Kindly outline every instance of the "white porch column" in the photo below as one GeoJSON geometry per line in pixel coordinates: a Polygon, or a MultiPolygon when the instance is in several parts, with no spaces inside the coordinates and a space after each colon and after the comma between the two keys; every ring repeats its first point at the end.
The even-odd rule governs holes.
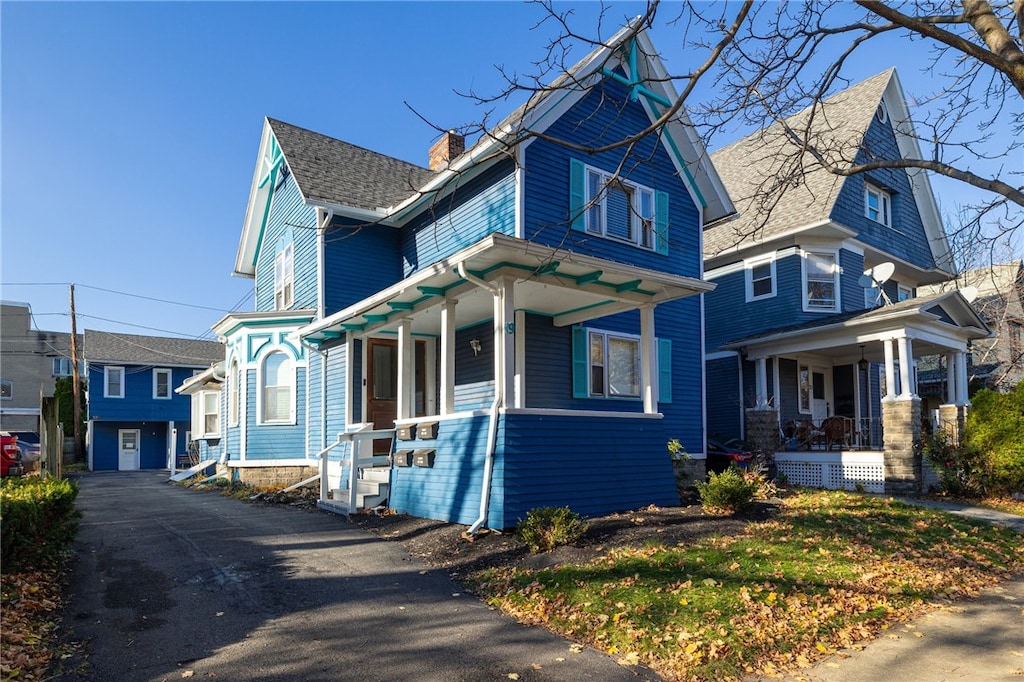
{"type": "Polygon", "coordinates": [[[526,340],[525,336],[526,326],[525,310],[515,310],[515,372],[514,395],[514,407],[519,408],[526,408],[525,374],[526,348],[526,340]]]}
{"type": "Polygon", "coordinates": [[[916,386],[913,385],[913,369],[912,340],[905,336],[898,339],[898,346],[900,369],[900,378],[901,388],[900,397],[907,398],[916,396],[916,386]]]}
{"type": "Polygon", "coordinates": [[[892,339],[884,339],[882,342],[884,354],[885,366],[886,388],[886,393],[882,400],[892,400],[896,398],[895,387],[895,374],[894,357],[892,345],[892,339]]]}
{"type": "Polygon", "coordinates": [[[768,404],[766,358],[760,357],[755,359],[755,388],[756,408],[761,409],[766,408],[768,404]]]}
{"type": "Polygon", "coordinates": [[[454,412],[455,358],[455,339],[456,321],[455,316],[456,300],[450,299],[443,303],[441,313],[441,356],[440,415],[447,415],[454,412]]]}
{"type": "MultiPolygon", "coordinates": [[[[354,374],[355,362],[354,355],[355,351],[354,336],[353,332],[347,332],[345,344],[346,351],[344,384],[343,391],[345,403],[345,420],[346,430],[354,421],[354,380],[354,374]]],[[[240,400],[242,405],[246,404],[240,400]]]]}
{"type": "Polygon", "coordinates": [[[956,361],[956,353],[948,353],[945,355],[946,365],[946,381],[947,385],[946,400],[946,404],[955,404],[957,394],[956,361]]]}
{"type": "Polygon", "coordinates": [[[641,336],[640,344],[641,354],[641,387],[644,403],[644,412],[650,414],[657,413],[657,385],[654,372],[655,359],[657,356],[656,349],[654,305],[645,305],[640,308],[641,336]]]}
{"type": "MultiPolygon", "coordinates": [[[[407,319],[399,323],[398,332],[398,371],[397,394],[397,420],[406,419],[413,416],[412,403],[414,392],[413,348],[414,344],[411,332],[411,321],[407,319]]],[[[389,428],[394,425],[383,425],[375,424],[375,428],[389,428]]]]}
{"type": "Polygon", "coordinates": [[[968,390],[967,365],[967,353],[959,350],[956,354],[956,398],[955,403],[958,405],[969,405],[968,390]]]}
{"type": "Polygon", "coordinates": [[[500,301],[500,318],[497,308],[495,317],[496,325],[495,351],[497,356],[500,347],[500,362],[496,359],[496,376],[500,374],[501,402],[502,407],[509,407],[514,405],[514,400],[516,357],[515,351],[517,331],[515,325],[514,288],[514,280],[505,277],[499,284],[500,296],[496,297],[496,302],[500,301]]]}

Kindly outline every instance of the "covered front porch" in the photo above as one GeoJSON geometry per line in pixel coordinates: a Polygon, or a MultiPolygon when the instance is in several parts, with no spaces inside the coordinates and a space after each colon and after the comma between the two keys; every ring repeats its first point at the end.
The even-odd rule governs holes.
{"type": "Polygon", "coordinates": [[[568,505],[580,513],[595,514],[653,504],[679,503],[666,446],[668,440],[659,403],[671,399],[673,354],[670,340],[655,333],[656,310],[659,305],[711,290],[712,283],[564,251],[494,234],[370,297],[298,331],[304,343],[317,350],[344,347],[345,424],[396,430],[393,442],[378,444],[378,452],[390,455],[390,507],[398,511],[473,526],[510,527],[535,506],[568,505]],[[600,338],[580,325],[598,318],[613,332],[600,338]],[[593,358],[603,352],[614,353],[597,364],[593,358]]]}
{"type": "Polygon", "coordinates": [[[744,382],[752,388],[743,409],[748,438],[777,438],[779,470],[794,482],[825,487],[862,487],[890,492],[917,492],[922,482],[921,439],[933,426],[933,420],[917,391],[917,361],[924,356],[941,356],[947,372],[947,392],[941,405],[935,407],[939,423],[961,429],[968,405],[967,358],[969,341],[990,335],[987,326],[957,291],[832,317],[825,321],[780,329],[728,343],[722,348],[733,351],[746,361],[744,382]]]}

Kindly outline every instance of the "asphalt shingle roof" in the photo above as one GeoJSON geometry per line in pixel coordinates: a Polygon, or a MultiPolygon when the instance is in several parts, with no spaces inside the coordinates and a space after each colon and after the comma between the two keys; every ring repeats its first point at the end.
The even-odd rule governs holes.
{"type": "MultiPolygon", "coordinates": [[[[704,256],[709,258],[752,238],[759,241],[790,230],[827,219],[831,213],[844,178],[828,171],[809,153],[794,155],[795,145],[782,123],[775,123],[712,154],[711,158],[740,215],[735,219],[706,229],[704,233],[704,256]]],[[[810,126],[809,141],[822,151],[827,162],[846,168],[852,164],[893,73],[891,68],[786,119],[785,124],[800,136],[810,126]]]]}
{"type": "Polygon", "coordinates": [[[411,196],[436,175],[431,170],[398,159],[362,148],[340,140],[274,119],[268,118],[268,122],[302,194],[308,200],[371,210],[393,206],[411,196]]]}
{"type": "Polygon", "coordinates": [[[129,364],[173,365],[184,366],[208,367],[224,358],[224,347],[218,342],[115,333],[95,330],[85,330],[83,355],[86,360],[93,362],[115,362],[129,364]]]}

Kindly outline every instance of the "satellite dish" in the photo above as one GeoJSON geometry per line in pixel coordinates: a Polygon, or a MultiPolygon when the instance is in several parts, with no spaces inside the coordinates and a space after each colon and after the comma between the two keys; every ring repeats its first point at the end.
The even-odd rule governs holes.
{"type": "Polygon", "coordinates": [[[974,286],[968,286],[960,289],[960,294],[965,298],[968,303],[972,303],[977,297],[979,293],[979,289],[974,286]]]}
{"type": "Polygon", "coordinates": [[[887,305],[891,305],[891,300],[882,288],[882,284],[890,279],[895,271],[895,265],[891,262],[884,262],[864,271],[864,273],[858,280],[858,284],[864,288],[877,288],[879,293],[878,297],[887,305]]]}
{"type": "Polygon", "coordinates": [[[870,269],[858,279],[858,285],[864,288],[870,288],[876,285],[875,284],[874,281],[870,275],[870,269]]]}
{"type": "Polygon", "coordinates": [[[895,265],[891,262],[884,262],[870,269],[870,273],[873,280],[880,285],[891,278],[895,271],[895,265]]]}

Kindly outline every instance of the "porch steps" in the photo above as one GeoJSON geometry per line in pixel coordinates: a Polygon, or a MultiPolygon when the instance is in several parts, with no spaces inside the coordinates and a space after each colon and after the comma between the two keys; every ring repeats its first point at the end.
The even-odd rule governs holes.
{"type": "MultiPolygon", "coordinates": [[[[361,477],[356,483],[356,503],[357,509],[368,509],[378,506],[388,500],[390,467],[386,466],[365,467],[361,471],[361,477]]],[[[322,505],[323,508],[334,507],[344,508],[348,499],[348,487],[344,488],[336,488],[331,490],[331,500],[322,505]]]]}

